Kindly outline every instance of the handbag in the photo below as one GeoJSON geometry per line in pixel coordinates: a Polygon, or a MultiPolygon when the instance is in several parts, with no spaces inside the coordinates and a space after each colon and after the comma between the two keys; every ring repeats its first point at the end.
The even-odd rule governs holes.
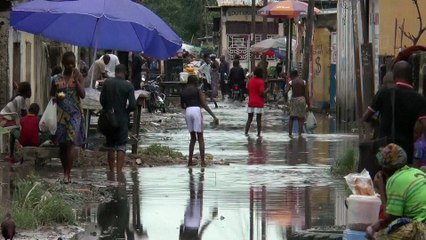
{"type": "Polygon", "coordinates": [[[360,172],[364,169],[368,170],[373,180],[377,172],[381,170],[381,166],[378,164],[376,156],[380,149],[381,148],[386,146],[386,145],[395,141],[395,95],[396,90],[392,89],[391,101],[392,111],[392,122],[391,137],[385,137],[368,140],[365,140],[359,143],[359,155],[358,172],[360,172]]]}
{"type": "Polygon", "coordinates": [[[104,110],[103,108],[100,112],[99,118],[98,121],[98,130],[105,136],[113,132],[113,130],[119,127],[119,125],[117,117],[113,109],[109,110],[104,110]]]}

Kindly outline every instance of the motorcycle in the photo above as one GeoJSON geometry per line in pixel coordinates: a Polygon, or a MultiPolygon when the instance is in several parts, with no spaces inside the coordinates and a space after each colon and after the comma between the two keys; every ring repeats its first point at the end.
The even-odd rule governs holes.
{"type": "Polygon", "coordinates": [[[148,101],[148,112],[151,113],[158,111],[156,110],[161,110],[162,114],[166,112],[166,106],[165,102],[166,96],[163,92],[162,94],[159,86],[160,76],[159,76],[155,78],[150,78],[152,79],[147,82],[143,82],[141,88],[146,91],[150,92],[150,97],[148,101]]]}
{"type": "Polygon", "coordinates": [[[244,100],[244,95],[243,91],[238,84],[233,84],[232,88],[231,89],[231,99],[235,101],[235,100],[242,101],[244,100]]]}

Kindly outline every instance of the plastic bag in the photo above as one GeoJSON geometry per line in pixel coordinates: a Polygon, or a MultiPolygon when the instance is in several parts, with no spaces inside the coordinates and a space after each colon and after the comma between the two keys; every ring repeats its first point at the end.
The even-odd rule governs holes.
{"type": "Polygon", "coordinates": [[[307,113],[306,126],[307,130],[310,131],[314,130],[317,126],[317,122],[315,117],[312,111],[310,111],[307,113]]]}
{"type": "Polygon", "coordinates": [[[52,99],[51,99],[48,104],[45,110],[39,123],[39,127],[40,131],[44,132],[48,132],[53,135],[55,134],[57,127],[57,106],[55,102],[54,104],[52,99]]]}
{"type": "Polygon", "coordinates": [[[358,195],[370,196],[374,196],[376,194],[374,189],[373,182],[370,176],[368,171],[365,169],[360,173],[352,173],[344,177],[347,183],[353,194],[358,195]]]}

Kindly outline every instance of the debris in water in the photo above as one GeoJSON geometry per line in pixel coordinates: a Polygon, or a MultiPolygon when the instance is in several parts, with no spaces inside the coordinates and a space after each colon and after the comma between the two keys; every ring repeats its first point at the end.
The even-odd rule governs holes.
{"type": "Polygon", "coordinates": [[[142,160],[139,158],[138,157],[135,161],[137,165],[141,165],[142,164],[142,160]]]}

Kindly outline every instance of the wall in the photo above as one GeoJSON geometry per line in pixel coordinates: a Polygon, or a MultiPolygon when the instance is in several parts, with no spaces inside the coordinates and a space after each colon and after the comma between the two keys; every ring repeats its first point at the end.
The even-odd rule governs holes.
{"type": "MultiPolygon", "coordinates": [[[[404,31],[417,35],[419,28],[419,24],[417,12],[415,6],[412,2],[412,0],[378,0],[379,4],[379,13],[380,35],[380,40],[379,55],[393,55],[397,54],[400,47],[408,46],[412,46],[412,41],[405,37],[404,37],[401,45],[401,32],[398,27],[396,33],[396,43],[395,40],[395,21],[397,20],[399,26],[401,26],[405,18],[404,31]]],[[[423,20],[423,26],[426,26],[426,0],[418,0],[423,20]]],[[[426,31],[418,43],[418,45],[426,45],[426,31]]]]}
{"type": "Polygon", "coordinates": [[[27,103],[38,103],[42,109],[42,111],[47,104],[49,97],[50,84],[49,80],[50,70],[49,48],[57,48],[61,54],[62,53],[68,50],[72,50],[78,57],[78,48],[67,44],[52,42],[45,38],[28,33],[14,30],[10,27],[9,32],[9,57],[8,57],[10,72],[8,80],[10,86],[8,90],[10,95],[14,94],[13,86],[24,81],[30,82],[32,89],[32,95],[27,103]],[[20,66],[18,66],[19,75],[18,77],[14,76],[14,62],[20,62],[20,66]],[[19,47],[19,53],[14,55],[14,47],[17,43],[19,47]],[[19,57],[19,59],[14,59],[15,57],[19,57]]]}
{"type": "Polygon", "coordinates": [[[313,83],[313,87],[312,91],[313,95],[314,106],[319,107],[323,107],[325,103],[329,103],[330,99],[330,54],[331,50],[330,37],[330,31],[326,28],[316,28],[314,34],[312,54],[313,83]]]}
{"type": "Polygon", "coordinates": [[[9,12],[0,12],[0,23],[2,23],[0,26],[0,107],[3,107],[8,101],[10,97],[8,89],[9,89],[9,74],[8,55],[9,57],[8,51],[9,25],[9,12]]]}
{"type": "Polygon", "coordinates": [[[355,75],[354,55],[353,32],[353,21],[351,9],[351,0],[342,0],[338,2],[337,21],[337,49],[336,82],[337,87],[336,96],[336,109],[338,122],[344,121],[349,122],[356,120],[356,102],[355,98],[356,94],[355,75]]]}

